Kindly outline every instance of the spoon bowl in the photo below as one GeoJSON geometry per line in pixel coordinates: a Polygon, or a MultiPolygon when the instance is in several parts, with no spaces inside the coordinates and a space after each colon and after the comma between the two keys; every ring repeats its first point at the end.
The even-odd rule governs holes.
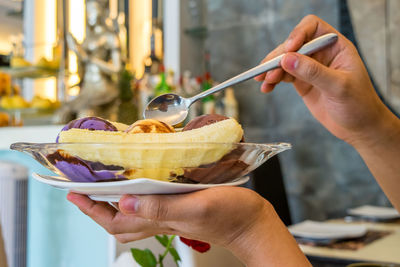
{"type": "Polygon", "coordinates": [[[171,125],[174,125],[182,121],[187,117],[190,104],[189,100],[176,94],[168,93],[169,94],[164,94],[157,97],[151,100],[148,104],[146,108],[143,113],[144,118],[150,118],[162,121],[171,125]]]}

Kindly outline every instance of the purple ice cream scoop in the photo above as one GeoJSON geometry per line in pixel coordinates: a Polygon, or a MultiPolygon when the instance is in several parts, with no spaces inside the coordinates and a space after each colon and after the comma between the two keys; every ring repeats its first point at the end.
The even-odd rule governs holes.
{"type": "Polygon", "coordinates": [[[72,181],[77,182],[92,182],[109,181],[126,180],[123,174],[124,168],[112,165],[105,165],[101,163],[97,162],[93,162],[84,160],[74,156],[69,155],[64,151],[60,150],[47,156],[48,161],[52,164],[67,177],[72,181]]]}
{"type": "MultiPolygon", "coordinates": [[[[118,129],[110,122],[101,118],[97,117],[84,117],[86,118],[82,118],[74,120],[65,125],[61,131],[66,131],[73,128],[84,129],[91,130],[91,131],[95,130],[112,131],[118,131],[118,129]]],[[[59,140],[59,134],[56,139],[57,144],[59,140]]]]}
{"type": "MultiPolygon", "coordinates": [[[[110,165],[105,165],[100,162],[95,162],[84,160],[80,158],[69,155],[64,151],[60,150],[52,154],[47,155],[47,159],[59,170],[72,181],[79,182],[92,182],[116,180],[125,180],[124,176],[120,174],[124,170],[122,167],[110,165]]],[[[110,122],[101,118],[95,117],[86,117],[84,118],[74,120],[65,125],[61,131],[66,131],[73,128],[86,129],[91,131],[95,130],[112,131],[118,131],[118,129],[110,122]]],[[[59,134],[56,139],[57,144],[59,141],[59,134]]]]}

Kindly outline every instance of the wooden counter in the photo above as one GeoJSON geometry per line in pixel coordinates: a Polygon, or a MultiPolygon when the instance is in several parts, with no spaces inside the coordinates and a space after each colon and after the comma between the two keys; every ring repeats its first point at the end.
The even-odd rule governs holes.
{"type": "MultiPolygon", "coordinates": [[[[366,226],[370,229],[375,230],[393,231],[393,233],[387,236],[373,242],[357,250],[334,249],[323,247],[317,247],[305,245],[300,245],[300,247],[307,256],[322,258],[326,258],[349,261],[368,262],[384,262],[400,264],[400,223],[381,223],[359,222],[351,222],[348,224],[361,224],[366,226]]],[[[343,220],[335,220],[334,222],[338,222],[343,223],[343,220]]]]}

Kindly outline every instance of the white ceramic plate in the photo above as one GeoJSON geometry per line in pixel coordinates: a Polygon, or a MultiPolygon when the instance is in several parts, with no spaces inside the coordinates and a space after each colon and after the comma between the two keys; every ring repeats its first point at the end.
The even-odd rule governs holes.
{"type": "Polygon", "coordinates": [[[127,194],[170,194],[185,193],[218,186],[235,186],[243,184],[249,180],[249,176],[242,177],[237,179],[232,182],[219,184],[190,184],[166,182],[144,178],[129,180],[110,182],[85,183],[79,182],[72,182],[63,177],[42,175],[35,173],[32,175],[37,181],[62,189],[88,195],[92,199],[97,201],[118,202],[122,195],[127,194]]]}
{"type": "Polygon", "coordinates": [[[382,220],[389,220],[393,219],[400,218],[400,213],[394,208],[366,205],[355,208],[351,209],[348,210],[348,214],[354,216],[356,216],[368,218],[382,220]]]}
{"type": "Polygon", "coordinates": [[[362,225],[350,225],[335,223],[320,222],[308,220],[291,226],[289,226],[289,231],[295,236],[303,238],[312,239],[335,239],[354,238],[363,236],[367,231],[367,227],[362,225]]]}

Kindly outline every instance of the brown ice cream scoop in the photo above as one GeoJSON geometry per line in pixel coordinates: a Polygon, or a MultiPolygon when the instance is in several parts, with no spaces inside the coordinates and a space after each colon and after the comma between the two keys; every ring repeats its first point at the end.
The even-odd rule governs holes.
{"type": "Polygon", "coordinates": [[[227,117],[222,115],[216,114],[207,114],[205,115],[199,116],[191,120],[183,129],[183,131],[186,131],[195,129],[221,121],[228,119],[230,119],[227,117]]]}
{"type": "Polygon", "coordinates": [[[151,119],[147,119],[143,120],[139,120],[134,123],[125,130],[125,132],[133,134],[140,133],[171,133],[175,132],[174,128],[171,126],[163,122],[157,120],[151,119]]]}
{"type": "MultiPolygon", "coordinates": [[[[190,179],[192,181],[202,183],[222,183],[230,181],[235,178],[239,178],[249,165],[238,159],[244,153],[243,148],[237,147],[223,157],[218,161],[210,164],[199,166],[196,168],[184,168],[184,178],[190,179]]],[[[197,117],[191,120],[183,129],[183,131],[186,131],[195,129],[221,121],[225,120],[230,118],[225,116],[217,114],[209,114],[197,117]]],[[[243,136],[240,142],[244,142],[244,138],[243,136]]]]}
{"type": "MultiPolygon", "coordinates": [[[[207,114],[205,115],[199,116],[191,120],[182,130],[182,131],[186,131],[195,129],[200,128],[204,126],[210,125],[214,123],[228,119],[230,118],[228,117],[217,114],[207,114]]],[[[240,141],[240,142],[244,142],[244,135],[240,141]]]]}

